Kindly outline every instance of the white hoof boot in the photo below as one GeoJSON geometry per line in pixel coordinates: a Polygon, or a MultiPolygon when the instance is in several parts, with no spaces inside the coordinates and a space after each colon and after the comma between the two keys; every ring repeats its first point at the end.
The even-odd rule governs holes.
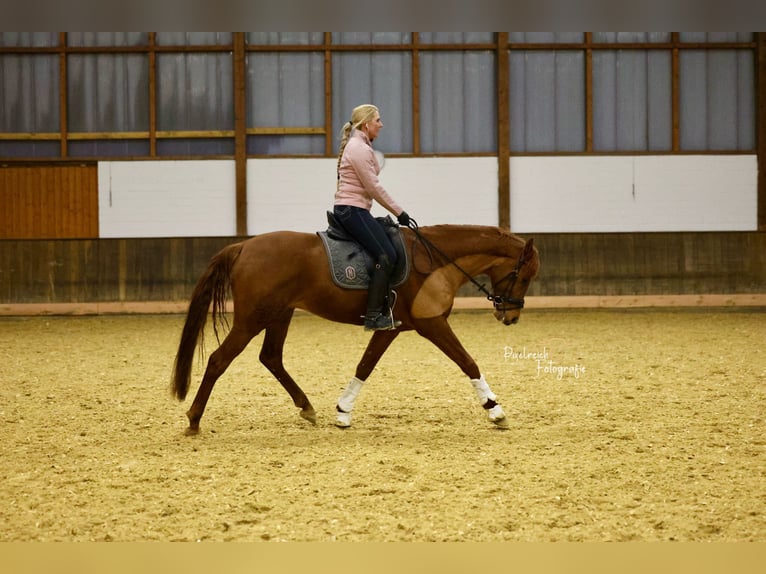
{"type": "Polygon", "coordinates": [[[488,385],[483,374],[481,374],[479,379],[471,379],[471,383],[474,388],[480,404],[483,405],[489,400],[493,401],[497,398],[488,385]]]}
{"type": "Polygon", "coordinates": [[[336,421],[335,425],[339,428],[347,428],[351,426],[351,413],[349,412],[336,411],[336,421]]]}
{"type": "Polygon", "coordinates": [[[496,425],[501,428],[508,428],[508,423],[505,414],[501,406],[498,404],[491,408],[487,411],[489,420],[496,425]]]}

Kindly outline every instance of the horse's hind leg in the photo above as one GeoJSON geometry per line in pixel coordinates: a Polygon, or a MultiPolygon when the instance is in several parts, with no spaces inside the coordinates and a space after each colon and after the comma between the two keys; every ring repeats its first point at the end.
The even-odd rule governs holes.
{"type": "Polygon", "coordinates": [[[262,363],[275,377],[292,398],[295,406],[301,409],[300,416],[316,425],[316,412],[305,394],[285,369],[283,363],[283,350],[284,344],[293,313],[293,309],[289,309],[278,319],[270,323],[267,328],[259,358],[262,363]]]}
{"type": "Polygon", "coordinates": [[[189,427],[186,432],[187,435],[197,434],[199,430],[199,424],[215,382],[220,378],[231,363],[244,349],[255,334],[239,328],[235,325],[226,337],[218,349],[210,355],[204,376],[191,407],[186,413],[189,420],[189,427]]]}

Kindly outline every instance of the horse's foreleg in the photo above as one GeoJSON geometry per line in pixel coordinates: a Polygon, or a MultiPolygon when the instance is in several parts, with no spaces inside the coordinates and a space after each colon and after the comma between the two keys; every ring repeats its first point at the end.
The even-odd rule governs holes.
{"type": "Polygon", "coordinates": [[[482,373],[478,379],[471,379],[471,383],[475,390],[480,404],[487,412],[489,420],[501,428],[508,428],[506,416],[500,404],[496,402],[497,397],[492,391],[486,381],[482,373]]]}
{"type": "Polygon", "coordinates": [[[507,428],[507,422],[505,414],[501,406],[496,401],[497,397],[490,388],[475,361],[462,345],[443,316],[419,321],[416,327],[418,333],[432,342],[461,368],[468,377],[476,393],[480,404],[487,412],[489,420],[501,428],[507,428]]]}
{"type": "Polygon", "coordinates": [[[355,377],[363,381],[367,379],[374,369],[382,356],[401,331],[397,330],[383,330],[374,332],[362,357],[356,368],[355,377]]]}
{"type": "Polygon", "coordinates": [[[375,367],[381,357],[399,333],[396,329],[387,331],[375,331],[356,369],[355,375],[348,384],[346,388],[339,398],[336,409],[336,426],[343,428],[351,427],[351,414],[357,397],[364,383],[375,367]]]}
{"type": "Polygon", "coordinates": [[[193,402],[186,414],[189,420],[189,426],[186,432],[187,435],[197,434],[199,430],[199,424],[215,382],[219,379],[234,359],[242,352],[254,335],[250,332],[239,329],[235,325],[218,349],[210,355],[202,382],[193,402]]]}
{"type": "Polygon", "coordinates": [[[270,371],[292,398],[295,406],[301,409],[300,416],[316,425],[316,412],[305,394],[285,369],[283,363],[283,349],[288,330],[294,311],[290,309],[277,320],[271,323],[267,327],[259,358],[263,365],[270,371]]]}

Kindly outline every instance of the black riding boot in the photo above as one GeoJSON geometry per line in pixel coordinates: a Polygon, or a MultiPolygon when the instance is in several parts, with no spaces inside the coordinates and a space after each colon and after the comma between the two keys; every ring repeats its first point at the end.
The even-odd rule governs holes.
{"type": "Polygon", "coordinates": [[[376,330],[391,330],[396,328],[401,325],[401,321],[394,320],[392,311],[389,307],[388,301],[389,285],[389,275],[379,263],[374,270],[370,282],[368,296],[367,312],[365,318],[364,325],[365,331],[376,330]]]}

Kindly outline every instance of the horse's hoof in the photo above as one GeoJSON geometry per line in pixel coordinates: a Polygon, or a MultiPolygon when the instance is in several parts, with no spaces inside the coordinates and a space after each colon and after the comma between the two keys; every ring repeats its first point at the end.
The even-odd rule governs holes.
{"type": "Polygon", "coordinates": [[[185,437],[186,436],[195,436],[199,433],[199,429],[198,427],[196,428],[188,427],[184,432],[185,437]]]}
{"type": "Polygon", "coordinates": [[[496,405],[487,411],[488,413],[489,420],[497,426],[498,428],[505,429],[509,428],[509,424],[507,420],[506,416],[501,406],[496,404],[496,405]]]}
{"type": "Polygon", "coordinates": [[[502,417],[504,418],[493,420],[492,421],[496,427],[503,430],[507,430],[509,427],[508,419],[506,417],[502,417]]]}
{"type": "Polygon", "coordinates": [[[314,425],[318,424],[317,423],[316,413],[314,409],[304,409],[300,411],[300,416],[314,425]]]}
{"type": "Polygon", "coordinates": [[[335,426],[339,428],[349,428],[351,425],[351,413],[344,412],[340,411],[336,411],[337,418],[336,419],[335,426]]]}

